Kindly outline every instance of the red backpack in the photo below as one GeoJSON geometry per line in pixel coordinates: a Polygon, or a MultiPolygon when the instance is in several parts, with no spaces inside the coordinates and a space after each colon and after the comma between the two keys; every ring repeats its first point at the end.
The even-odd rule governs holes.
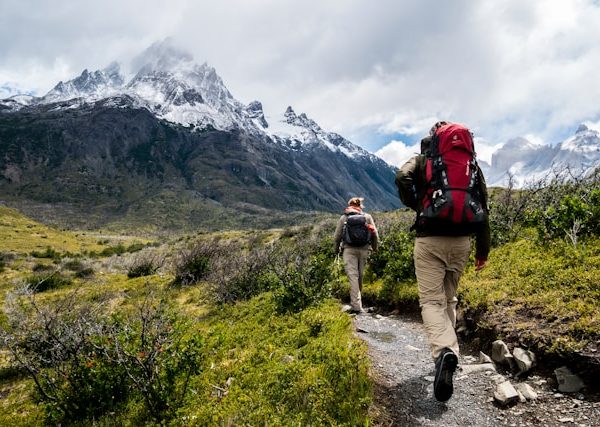
{"type": "Polygon", "coordinates": [[[419,215],[419,223],[424,226],[430,223],[443,224],[466,224],[484,222],[487,215],[482,203],[482,196],[479,190],[479,169],[476,161],[473,141],[471,132],[465,127],[459,124],[452,123],[443,125],[437,129],[431,140],[430,148],[426,154],[425,183],[425,191],[421,201],[422,210],[419,215]]]}

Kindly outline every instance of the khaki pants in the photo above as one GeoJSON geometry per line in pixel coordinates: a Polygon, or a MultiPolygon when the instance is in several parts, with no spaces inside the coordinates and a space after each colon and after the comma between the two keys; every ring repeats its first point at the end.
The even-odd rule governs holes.
{"type": "Polygon", "coordinates": [[[350,296],[352,309],[358,311],[362,310],[361,294],[362,288],[362,279],[364,270],[368,256],[368,246],[364,247],[355,247],[345,246],[343,250],[343,258],[345,266],[345,271],[349,280],[350,286],[350,296]]]}
{"type": "Polygon", "coordinates": [[[436,359],[440,354],[442,349],[447,347],[459,355],[458,339],[455,332],[457,299],[456,293],[459,280],[468,260],[471,246],[469,236],[450,237],[446,236],[416,237],[414,252],[414,259],[419,291],[419,299],[423,321],[431,348],[433,358],[436,359]]]}

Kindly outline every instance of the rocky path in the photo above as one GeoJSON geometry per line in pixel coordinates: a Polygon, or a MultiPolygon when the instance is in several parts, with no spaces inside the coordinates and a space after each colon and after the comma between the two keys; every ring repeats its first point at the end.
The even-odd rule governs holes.
{"type": "Polygon", "coordinates": [[[513,378],[505,372],[500,374],[491,370],[482,370],[478,358],[462,354],[454,382],[455,390],[453,397],[447,403],[439,403],[433,396],[434,365],[431,358],[422,323],[417,319],[401,316],[382,316],[378,314],[362,314],[354,317],[354,323],[358,336],[368,344],[370,356],[372,360],[375,380],[375,402],[372,411],[377,426],[600,426],[600,403],[597,398],[584,393],[572,394],[559,393],[553,387],[554,380],[531,375],[524,381],[513,378]],[[513,404],[505,408],[498,405],[493,398],[498,384],[507,378],[515,385],[522,382],[529,384],[537,395],[536,399],[513,404]]]}

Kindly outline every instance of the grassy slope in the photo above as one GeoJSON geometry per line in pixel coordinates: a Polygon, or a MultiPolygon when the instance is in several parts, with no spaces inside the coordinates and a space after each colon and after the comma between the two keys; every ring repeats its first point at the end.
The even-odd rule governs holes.
{"type": "MultiPolygon", "coordinates": [[[[255,421],[257,425],[268,419],[275,424],[287,424],[292,419],[299,423],[364,425],[371,396],[368,374],[369,363],[364,344],[353,336],[349,317],[340,314],[338,304],[333,300],[318,309],[311,309],[295,315],[276,315],[270,293],[234,306],[214,307],[209,304],[201,287],[168,290],[170,298],[183,316],[192,321],[194,326],[190,333],[201,335],[206,343],[206,355],[199,375],[192,377],[191,382],[194,392],[178,413],[175,423],[190,425],[255,421]],[[217,396],[215,386],[228,388],[227,396],[217,396]]],[[[36,223],[9,209],[3,208],[0,212],[0,235],[7,238],[2,251],[16,253],[0,274],[1,301],[14,284],[14,279],[30,274],[32,265],[40,261],[27,255],[33,250],[42,250],[49,246],[60,252],[98,251],[105,247],[97,242],[97,238],[52,229],[36,223]]],[[[75,279],[72,286],[38,294],[38,302],[44,302],[59,299],[76,287],[80,301],[94,303],[101,295],[110,297],[109,308],[118,312],[128,310],[141,299],[147,286],[165,290],[172,278],[168,273],[129,280],[124,272],[98,270],[105,262],[96,262],[97,273],[90,279],[75,279]]],[[[33,400],[33,383],[26,377],[19,376],[11,365],[7,354],[0,349],[0,425],[42,425],[43,411],[33,400]]],[[[135,407],[101,422],[134,425],[140,422],[135,407]]],[[[221,235],[225,238],[247,236],[248,232],[228,232],[221,235]]],[[[263,233],[262,239],[271,239],[274,233],[263,233]]]]}
{"type": "Polygon", "coordinates": [[[100,250],[104,247],[96,242],[98,241],[90,237],[80,236],[74,233],[51,228],[29,219],[15,210],[0,205],[0,241],[2,242],[1,251],[10,251],[22,254],[29,253],[32,251],[42,251],[49,246],[60,252],[80,253],[86,251],[96,251],[100,250]]]}
{"type": "Polygon", "coordinates": [[[462,280],[460,289],[461,299],[467,307],[483,314],[481,319],[484,325],[495,327],[502,336],[518,336],[522,342],[533,344],[550,353],[568,354],[574,351],[586,352],[595,348],[600,337],[600,285],[598,281],[600,274],[600,239],[596,238],[575,249],[570,245],[560,241],[541,246],[530,240],[522,240],[505,245],[492,251],[488,266],[478,274],[471,268],[462,280]]]}

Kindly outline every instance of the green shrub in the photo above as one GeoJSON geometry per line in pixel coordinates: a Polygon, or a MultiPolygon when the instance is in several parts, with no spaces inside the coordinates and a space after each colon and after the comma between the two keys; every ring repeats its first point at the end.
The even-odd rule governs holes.
{"type": "Polygon", "coordinates": [[[75,273],[75,277],[79,278],[84,279],[92,277],[95,273],[95,270],[91,267],[85,267],[75,273]]]}
{"type": "Polygon", "coordinates": [[[51,265],[41,263],[37,263],[32,267],[32,271],[36,273],[52,271],[56,270],[55,269],[55,267],[51,265]]]}
{"type": "Polygon", "coordinates": [[[115,255],[121,255],[128,251],[127,250],[123,244],[119,243],[118,245],[105,248],[99,254],[100,256],[109,257],[115,255]]]}
{"type": "Polygon", "coordinates": [[[30,255],[35,258],[48,258],[57,260],[61,258],[61,254],[51,247],[49,245],[43,252],[35,251],[31,251],[30,255]]]}
{"type": "Polygon", "coordinates": [[[379,278],[383,278],[384,282],[396,283],[414,278],[414,262],[413,258],[414,238],[413,234],[393,228],[382,237],[378,250],[370,256],[369,261],[368,270],[365,275],[372,280],[379,278]]]}
{"type": "Polygon", "coordinates": [[[174,284],[179,285],[189,285],[197,283],[207,276],[209,269],[210,259],[206,256],[198,253],[197,255],[189,258],[178,265],[175,275],[174,284]]]}
{"type": "Polygon", "coordinates": [[[144,255],[136,257],[129,265],[127,274],[128,278],[133,278],[147,276],[155,274],[157,270],[161,267],[164,261],[162,258],[149,254],[144,255]]]}
{"type": "Polygon", "coordinates": [[[285,267],[280,267],[276,272],[281,286],[275,291],[274,296],[278,312],[282,313],[287,312],[298,312],[318,303],[331,296],[331,262],[329,258],[322,254],[305,257],[298,256],[295,263],[290,264],[285,267]]]}
{"type": "Polygon", "coordinates": [[[54,425],[64,425],[87,420],[86,425],[107,413],[121,410],[126,402],[135,402],[143,408],[145,421],[151,418],[160,423],[173,417],[186,396],[190,377],[197,374],[202,356],[202,343],[198,335],[186,333],[190,325],[178,320],[176,315],[166,306],[166,298],[158,299],[152,294],[147,295],[131,314],[109,318],[102,316],[102,307],[79,303],[74,292],[49,306],[40,306],[31,294],[9,298],[8,315],[8,327],[0,330],[0,336],[20,367],[31,376],[35,383],[38,397],[44,408],[48,423],[54,425]]]}
{"type": "Polygon", "coordinates": [[[126,252],[132,253],[137,252],[145,248],[147,245],[143,243],[137,242],[135,242],[126,247],[126,252]]]}
{"type": "Polygon", "coordinates": [[[82,261],[78,259],[74,259],[68,261],[63,264],[64,268],[65,268],[72,271],[76,273],[80,271],[85,268],[85,267],[82,261]]]}
{"type": "Polygon", "coordinates": [[[33,292],[42,292],[70,285],[72,281],[66,276],[55,270],[51,272],[42,272],[34,274],[26,278],[25,281],[26,285],[28,285],[33,292]]]}

